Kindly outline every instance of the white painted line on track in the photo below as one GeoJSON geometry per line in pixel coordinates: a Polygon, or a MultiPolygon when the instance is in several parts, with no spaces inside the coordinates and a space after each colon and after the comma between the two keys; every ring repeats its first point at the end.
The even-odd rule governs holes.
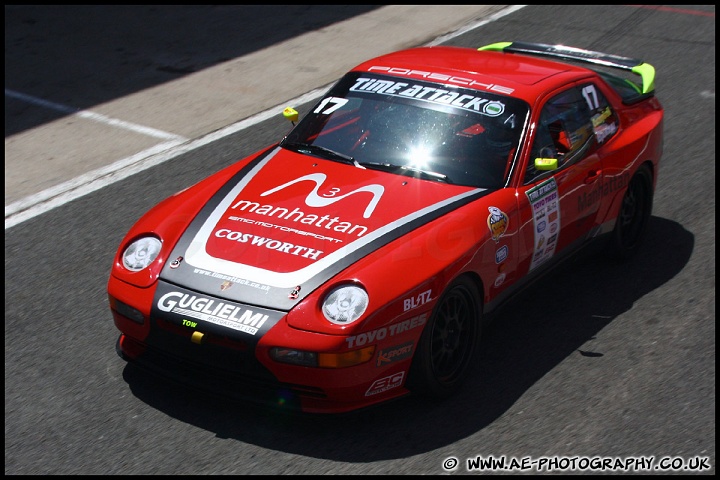
{"type": "MultiPolygon", "coordinates": [[[[87,119],[130,130],[154,137],[169,140],[102,168],[94,170],[68,181],[17,201],[5,207],[5,230],[97,190],[225,137],[253,126],[275,116],[289,104],[302,104],[318,98],[328,90],[331,85],[327,85],[243,120],[190,142],[185,138],[155,129],[115,119],[96,113],[73,108],[6,89],[5,95],[37,105],[80,116],[87,119]]],[[[437,38],[425,45],[430,46],[437,45],[499,19],[525,7],[527,5],[512,5],[486,18],[468,25],[452,33],[437,38]]]]}
{"type": "Polygon", "coordinates": [[[289,104],[301,104],[319,98],[331,85],[314,90],[301,96],[202,137],[189,143],[180,137],[175,140],[162,143],[104,167],[92,171],[39,193],[24,198],[5,207],[5,229],[6,229],[102,188],[169,160],[274,117],[289,104]]]}
{"type": "Polygon", "coordinates": [[[5,88],[5,95],[9,97],[19,99],[31,104],[74,115],[84,119],[131,131],[152,137],[171,140],[187,140],[182,137],[152,128],[116,119],[94,112],[85,110],[81,110],[14,91],[5,88]]]}
{"type": "MultiPolygon", "coordinates": [[[[527,6],[528,5],[512,5],[504,9],[477,22],[468,25],[454,32],[437,38],[425,45],[428,46],[435,46],[450,40],[466,33],[487,24],[497,20],[503,17],[527,6]]],[[[481,44],[477,47],[483,46],[481,44]]]]}

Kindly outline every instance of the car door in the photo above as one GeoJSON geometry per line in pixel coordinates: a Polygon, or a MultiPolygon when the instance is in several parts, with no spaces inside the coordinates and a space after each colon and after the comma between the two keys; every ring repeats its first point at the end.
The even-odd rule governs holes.
{"type": "Polygon", "coordinates": [[[518,189],[518,209],[522,227],[519,233],[521,261],[519,271],[532,272],[555,258],[571,251],[582,243],[598,222],[599,200],[602,193],[602,162],[597,153],[597,143],[593,129],[591,104],[589,99],[595,90],[592,84],[585,82],[565,89],[551,96],[544,104],[536,121],[529,157],[526,162],[522,185],[518,189]]]}

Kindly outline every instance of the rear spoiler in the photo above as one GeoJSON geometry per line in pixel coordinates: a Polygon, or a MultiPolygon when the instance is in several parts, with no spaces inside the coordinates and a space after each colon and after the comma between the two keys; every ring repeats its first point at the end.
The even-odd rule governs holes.
{"type": "Polygon", "coordinates": [[[641,77],[642,83],[639,94],[647,94],[654,91],[655,67],[641,60],[566,46],[524,42],[500,42],[477,48],[482,51],[498,51],[512,53],[520,53],[551,57],[562,58],[601,65],[613,68],[627,70],[641,77]]]}

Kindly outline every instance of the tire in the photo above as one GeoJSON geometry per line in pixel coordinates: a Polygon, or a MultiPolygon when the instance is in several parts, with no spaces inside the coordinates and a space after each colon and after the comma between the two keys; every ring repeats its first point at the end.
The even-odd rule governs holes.
{"type": "Polygon", "coordinates": [[[619,260],[627,260],[637,253],[640,248],[646,233],[652,209],[653,197],[652,177],[648,167],[642,166],[635,174],[628,185],[627,189],[622,201],[614,229],[612,233],[609,245],[609,255],[613,258],[619,260]]]}
{"type": "Polygon", "coordinates": [[[445,290],[438,301],[422,334],[410,369],[408,388],[413,392],[436,399],[446,398],[457,391],[466,378],[470,367],[474,362],[479,343],[481,331],[481,311],[478,290],[474,283],[467,278],[460,277],[445,290]]]}

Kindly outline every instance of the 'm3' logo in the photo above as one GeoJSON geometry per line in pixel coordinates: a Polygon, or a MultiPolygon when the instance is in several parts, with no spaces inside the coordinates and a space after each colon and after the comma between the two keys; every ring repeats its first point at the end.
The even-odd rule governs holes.
{"type": "Polygon", "coordinates": [[[305,181],[310,181],[315,183],[315,187],[307,196],[305,200],[306,205],[313,207],[323,207],[334,203],[354,194],[362,192],[369,192],[373,195],[371,200],[368,204],[363,215],[364,218],[369,218],[373,212],[384,192],[384,186],[377,184],[373,184],[362,187],[338,196],[340,189],[336,188],[327,193],[322,196],[318,195],[319,189],[326,179],[326,175],[322,173],[315,173],[306,175],[269,190],[261,194],[261,196],[266,196],[281,190],[293,184],[305,181]]]}

